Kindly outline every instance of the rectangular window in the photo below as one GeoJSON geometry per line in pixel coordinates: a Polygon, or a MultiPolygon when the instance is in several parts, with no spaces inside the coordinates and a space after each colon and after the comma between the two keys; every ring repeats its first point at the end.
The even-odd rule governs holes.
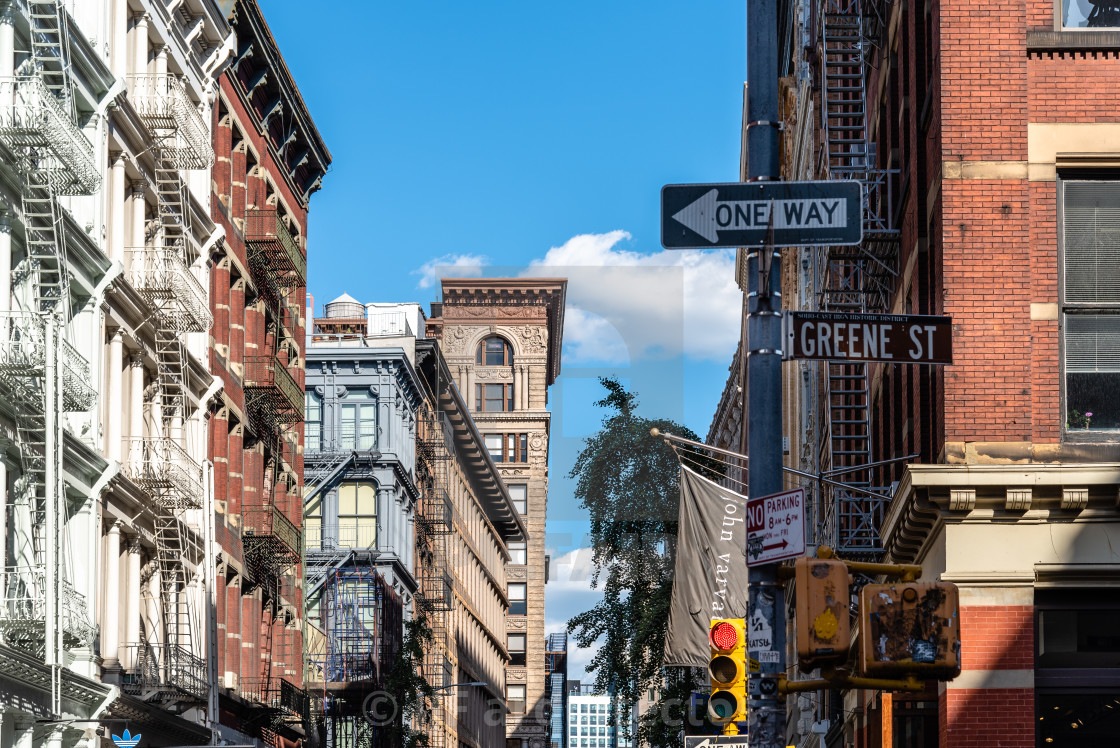
{"type": "Polygon", "coordinates": [[[1114,28],[1120,26],[1120,10],[1116,3],[1105,0],[1057,0],[1061,7],[1061,24],[1064,29],[1077,28],[1114,28]]]}
{"type": "Polygon", "coordinates": [[[510,556],[510,565],[523,565],[527,563],[527,543],[523,541],[519,542],[510,542],[507,546],[510,556]]]}
{"type": "Polygon", "coordinates": [[[580,705],[580,709],[581,713],[587,713],[588,709],[588,705],[584,703],[580,705]]]}
{"type": "Polygon", "coordinates": [[[306,391],[305,396],[305,452],[317,452],[321,450],[322,420],[321,397],[312,391],[306,391]]]}
{"type": "Polygon", "coordinates": [[[507,684],[507,705],[511,713],[516,714],[524,714],[526,703],[526,685],[507,684]]]}
{"type": "MultiPolygon", "coordinates": [[[[340,446],[344,449],[353,449],[366,450],[373,449],[376,445],[376,404],[372,402],[343,402],[340,407],[340,446]]],[[[351,393],[347,398],[354,398],[356,393],[351,393]]]]}
{"type": "Polygon", "coordinates": [[[331,542],[324,542],[322,535],[322,492],[304,507],[304,520],[303,535],[306,548],[312,550],[317,550],[332,547],[331,542]]]}
{"type": "Polygon", "coordinates": [[[523,515],[527,513],[527,484],[509,484],[508,489],[515,508],[518,513],[523,515]]]}
{"type": "Polygon", "coordinates": [[[1065,386],[1065,425],[1067,436],[1076,436],[1085,432],[1120,429],[1120,399],[1114,395],[1120,391],[1120,181],[1086,180],[1069,180],[1061,182],[1063,235],[1062,327],[1065,386]]]}
{"type": "Polygon", "coordinates": [[[475,401],[475,410],[479,412],[500,412],[513,410],[513,384],[492,384],[476,384],[475,401]]]}
{"type": "Polygon", "coordinates": [[[526,588],[526,583],[508,583],[509,610],[509,615],[526,615],[527,611],[526,588]]]}
{"type": "Polygon", "coordinates": [[[527,434],[511,434],[490,434],[484,435],[484,441],[491,458],[497,463],[519,462],[528,463],[528,451],[527,434]]]}
{"type": "Polygon", "coordinates": [[[338,533],[336,548],[375,548],[377,543],[376,532],[377,527],[376,512],[376,488],[372,482],[349,482],[340,484],[338,490],[338,533]]]}
{"type": "Polygon", "coordinates": [[[526,634],[507,634],[507,647],[510,657],[509,665],[513,666],[526,666],[526,634]]]}

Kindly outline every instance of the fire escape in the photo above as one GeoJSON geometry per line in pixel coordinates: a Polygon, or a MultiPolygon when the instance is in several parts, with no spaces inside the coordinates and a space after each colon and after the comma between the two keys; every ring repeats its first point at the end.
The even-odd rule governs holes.
{"type": "Polygon", "coordinates": [[[65,248],[65,211],[58,205],[57,196],[93,194],[101,184],[91,148],[79,125],[72,89],[66,12],[55,2],[29,1],[30,55],[12,78],[0,78],[0,140],[15,156],[18,171],[26,256],[12,275],[17,297],[24,298],[24,311],[0,311],[0,388],[14,410],[21,471],[6,512],[12,522],[10,555],[16,565],[3,567],[0,635],[8,645],[40,656],[52,672],[52,713],[61,713],[61,675],[67,649],[92,645],[95,633],[85,600],[64,577],[62,534],[71,510],[63,486],[63,413],[88,410],[96,401],[87,361],[64,338],[71,311],[65,248]]]}
{"type": "MultiPolygon", "coordinates": [[[[894,226],[890,184],[897,171],[878,168],[875,144],[869,137],[867,84],[874,45],[882,31],[883,3],[872,0],[823,0],[821,113],[824,138],[822,160],[829,178],[858,180],[863,188],[863,243],[855,247],[821,247],[816,251],[814,272],[819,308],[824,311],[855,313],[887,313],[898,274],[898,231],[894,226]]],[[[876,558],[882,553],[879,531],[888,500],[883,489],[873,486],[871,463],[870,395],[867,363],[828,362],[824,380],[828,430],[822,431],[819,446],[822,465],[831,467],[826,474],[850,487],[825,489],[831,494],[822,497],[822,540],[833,544],[844,556],[876,558]]]]}
{"type": "Polygon", "coordinates": [[[192,579],[185,560],[202,558],[197,534],[189,528],[184,513],[203,508],[202,470],[184,448],[183,433],[188,401],[188,362],[183,335],[208,331],[212,322],[205,290],[189,268],[197,253],[191,242],[189,194],[179,170],[207,168],[214,159],[204,123],[177,76],[170,74],[144,74],[129,76],[129,98],[150,133],[158,217],[151,246],[129,248],[125,264],[129,280],[151,309],[157,368],[154,394],[151,401],[153,432],[144,437],[131,436],[124,472],[151,496],[155,520],[155,538],[160,610],[159,630],[146,632],[146,642],[126,645],[134,667],[125,689],[142,698],[164,704],[192,705],[207,701],[206,664],[200,650],[199,578],[192,579]]]}
{"type": "Polygon", "coordinates": [[[296,648],[298,611],[303,606],[296,581],[302,559],[302,533],[289,517],[302,508],[296,463],[297,435],[294,429],[304,418],[304,392],[288,369],[301,365],[297,332],[298,308],[289,301],[289,292],[306,284],[306,260],[279,213],[273,209],[247,210],[245,234],[249,267],[265,307],[266,321],[264,353],[245,357],[244,389],[246,410],[253,436],[264,445],[264,479],[261,494],[254,504],[247,494],[242,507],[244,557],[251,576],[262,591],[262,619],[260,627],[261,670],[256,675],[242,674],[242,695],[257,706],[250,722],[273,745],[276,729],[287,723],[307,723],[310,708],[307,694],[295,684],[303,680],[298,669],[303,654],[296,648]]]}
{"type": "MultiPolygon", "coordinates": [[[[416,465],[417,487],[421,494],[416,519],[416,570],[419,590],[415,600],[419,609],[427,619],[432,638],[424,659],[423,675],[430,686],[439,688],[452,684],[451,645],[448,634],[452,595],[452,582],[449,571],[448,541],[452,528],[452,508],[447,491],[452,450],[450,427],[442,413],[432,410],[425,404],[418,413],[416,443],[416,465]]],[[[454,716],[449,709],[449,699],[438,699],[429,704],[432,719],[426,730],[430,748],[445,748],[454,716]]]]}

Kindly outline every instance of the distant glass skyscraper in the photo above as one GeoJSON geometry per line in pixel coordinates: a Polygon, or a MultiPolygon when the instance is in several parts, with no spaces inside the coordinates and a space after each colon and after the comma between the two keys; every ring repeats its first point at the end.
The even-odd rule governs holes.
{"type": "Polygon", "coordinates": [[[551,706],[548,741],[551,748],[569,748],[565,726],[567,699],[566,679],[567,675],[567,633],[548,634],[546,641],[546,696],[551,706]]]}
{"type": "Polygon", "coordinates": [[[565,747],[570,748],[633,748],[635,725],[633,712],[622,713],[613,695],[597,694],[593,685],[581,685],[579,681],[569,681],[565,689],[567,696],[565,747]],[[613,702],[615,707],[615,720],[611,721],[609,713],[613,702]],[[630,737],[625,737],[624,724],[630,728],[630,737]]]}

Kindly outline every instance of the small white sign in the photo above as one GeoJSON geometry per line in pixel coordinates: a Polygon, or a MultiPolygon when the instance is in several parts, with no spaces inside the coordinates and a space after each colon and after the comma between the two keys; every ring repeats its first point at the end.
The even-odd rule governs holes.
{"type": "Polygon", "coordinates": [[[747,500],[747,566],[761,565],[799,557],[805,555],[805,493],[802,489],[747,500]]]}
{"type": "Polygon", "coordinates": [[[749,620],[749,629],[747,633],[748,643],[748,649],[750,653],[761,652],[772,649],[772,627],[765,617],[760,611],[756,611],[749,620]]]}

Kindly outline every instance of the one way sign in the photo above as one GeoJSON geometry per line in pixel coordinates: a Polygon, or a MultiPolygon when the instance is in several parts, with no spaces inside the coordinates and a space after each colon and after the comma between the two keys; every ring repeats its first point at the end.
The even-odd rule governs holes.
{"type": "Polygon", "coordinates": [[[844,245],[859,244],[862,239],[862,196],[860,183],[852,180],[824,181],[667,185],[662,188],[662,245],[669,249],[753,246],[764,244],[772,220],[774,246],[844,245]]]}

